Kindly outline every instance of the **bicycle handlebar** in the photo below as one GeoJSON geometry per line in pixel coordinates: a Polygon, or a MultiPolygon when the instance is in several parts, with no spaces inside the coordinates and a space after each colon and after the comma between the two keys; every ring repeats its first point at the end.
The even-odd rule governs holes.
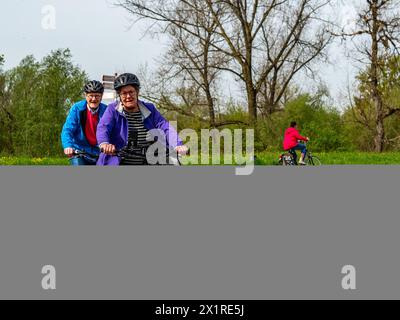
{"type": "Polygon", "coordinates": [[[86,156],[95,158],[99,157],[97,155],[91,154],[84,151],[78,150],[74,150],[74,153],[73,154],[77,156],[86,156]]]}
{"type": "MultiPolygon", "coordinates": [[[[138,148],[130,148],[117,150],[111,155],[118,156],[119,156],[124,153],[130,153],[133,155],[137,155],[146,157],[146,155],[141,153],[138,153],[134,150],[137,149],[141,149],[141,147],[136,147],[138,148]]],[[[177,154],[178,156],[182,156],[186,155],[189,156],[190,154],[190,149],[183,155],[182,155],[175,151],[175,149],[170,148],[166,148],[167,154],[168,154],[171,152],[176,152],[177,154]]],[[[104,153],[104,148],[101,148],[100,152],[104,153]]],[[[142,147],[145,148],[147,147],[142,147]]]]}

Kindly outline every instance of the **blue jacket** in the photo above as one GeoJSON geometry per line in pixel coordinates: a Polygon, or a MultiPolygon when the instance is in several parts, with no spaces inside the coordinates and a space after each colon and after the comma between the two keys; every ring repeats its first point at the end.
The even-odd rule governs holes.
{"type": "MultiPolygon", "coordinates": [[[[88,142],[86,138],[84,129],[86,124],[87,116],[87,104],[86,99],[77,103],[71,107],[69,114],[63,128],[61,135],[62,144],[64,149],[71,148],[95,155],[99,155],[100,151],[98,146],[92,147],[88,142]]],[[[99,122],[108,106],[101,103],[99,107],[99,122]]]]}

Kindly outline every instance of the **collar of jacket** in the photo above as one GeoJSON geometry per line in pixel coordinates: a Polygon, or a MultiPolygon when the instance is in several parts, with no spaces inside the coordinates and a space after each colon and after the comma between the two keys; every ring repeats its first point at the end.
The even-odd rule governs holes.
{"type": "MultiPolygon", "coordinates": [[[[147,119],[151,114],[151,112],[145,105],[142,101],[139,101],[139,109],[143,117],[143,119],[147,119]]],[[[121,114],[123,115],[123,104],[122,106],[121,102],[118,102],[116,106],[116,110],[121,114]]]]}
{"type": "Polygon", "coordinates": [[[100,109],[100,104],[95,110],[91,108],[90,108],[88,104],[86,104],[87,106],[87,108],[92,115],[95,115],[99,113],[100,109]]]}

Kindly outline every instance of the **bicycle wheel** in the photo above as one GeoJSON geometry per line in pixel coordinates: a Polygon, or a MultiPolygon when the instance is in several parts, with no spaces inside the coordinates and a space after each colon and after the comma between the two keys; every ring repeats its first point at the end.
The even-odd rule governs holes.
{"type": "Polygon", "coordinates": [[[282,158],[282,162],[283,166],[294,166],[296,165],[292,155],[290,154],[284,154],[282,158]]]}
{"type": "Polygon", "coordinates": [[[315,156],[313,156],[308,158],[308,165],[315,166],[321,166],[322,164],[321,160],[317,157],[315,156]]]}

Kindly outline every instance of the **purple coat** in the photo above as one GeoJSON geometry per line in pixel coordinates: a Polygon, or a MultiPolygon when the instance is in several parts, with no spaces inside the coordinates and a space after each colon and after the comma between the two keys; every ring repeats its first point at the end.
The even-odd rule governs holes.
{"type": "MultiPolygon", "coordinates": [[[[123,113],[123,106],[118,102],[114,102],[108,106],[97,127],[97,140],[99,146],[106,143],[115,145],[116,149],[120,150],[128,145],[128,123],[126,118],[123,113]]],[[[172,148],[183,145],[183,142],[180,140],[176,131],[160,113],[153,104],[139,101],[139,108],[143,118],[144,126],[148,131],[158,129],[165,134],[166,142],[167,146],[172,148]]],[[[101,153],[97,165],[102,166],[118,166],[120,163],[120,158],[116,156],[112,156],[101,153]]]]}

